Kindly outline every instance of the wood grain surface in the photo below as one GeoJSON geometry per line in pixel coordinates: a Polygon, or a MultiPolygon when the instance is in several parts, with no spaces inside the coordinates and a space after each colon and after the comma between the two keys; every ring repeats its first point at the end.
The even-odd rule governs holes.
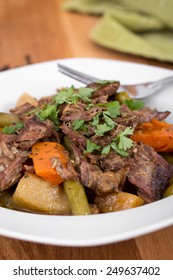
{"type": "MultiPolygon", "coordinates": [[[[60,7],[63,0],[0,0],[0,70],[16,67],[27,64],[40,62],[62,58],[73,57],[89,57],[108,58],[141,63],[173,69],[173,64],[160,62],[130,55],[106,49],[97,45],[90,41],[89,36],[90,31],[99,18],[89,15],[83,15],[75,13],[63,12],[60,7]]],[[[173,226],[153,233],[149,234],[130,240],[113,244],[101,246],[83,248],[62,247],[58,246],[46,245],[17,240],[5,237],[0,237],[0,260],[7,260],[22,259],[20,260],[53,259],[59,260],[62,259],[93,259],[97,260],[116,259],[132,260],[149,259],[173,259],[173,226]]]]}

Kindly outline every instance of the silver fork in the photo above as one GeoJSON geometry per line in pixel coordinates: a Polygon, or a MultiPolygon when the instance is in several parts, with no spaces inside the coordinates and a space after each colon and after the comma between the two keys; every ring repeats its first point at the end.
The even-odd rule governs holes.
{"type": "MultiPolygon", "coordinates": [[[[132,85],[121,85],[118,91],[126,91],[129,93],[130,97],[137,99],[142,99],[150,96],[154,94],[163,88],[167,86],[172,84],[173,86],[173,76],[168,76],[168,77],[152,82],[138,84],[132,85]]],[[[91,83],[98,82],[100,79],[97,78],[86,74],[71,68],[58,63],[58,69],[61,73],[85,84],[89,84],[91,83]]]]}

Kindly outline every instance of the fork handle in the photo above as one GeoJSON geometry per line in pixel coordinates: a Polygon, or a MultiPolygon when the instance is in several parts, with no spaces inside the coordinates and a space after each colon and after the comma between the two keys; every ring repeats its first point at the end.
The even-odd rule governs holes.
{"type": "Polygon", "coordinates": [[[173,83],[173,76],[168,76],[168,77],[158,80],[152,83],[151,86],[152,88],[152,84],[153,86],[157,84],[159,88],[161,88],[171,83],[173,83]]]}
{"type": "Polygon", "coordinates": [[[68,67],[58,63],[58,69],[62,74],[66,74],[65,75],[75,79],[76,80],[81,82],[87,85],[88,84],[93,83],[99,80],[99,79],[94,77],[80,72],[76,70],[74,70],[68,67]]]}

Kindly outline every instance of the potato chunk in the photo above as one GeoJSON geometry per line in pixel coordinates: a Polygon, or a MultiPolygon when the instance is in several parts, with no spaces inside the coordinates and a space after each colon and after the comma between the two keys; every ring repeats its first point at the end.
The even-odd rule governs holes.
{"type": "Polygon", "coordinates": [[[16,104],[17,107],[22,105],[26,103],[30,103],[31,105],[38,106],[38,101],[27,93],[23,93],[19,98],[16,104]]]}
{"type": "Polygon", "coordinates": [[[95,202],[98,207],[100,211],[100,212],[105,213],[110,212],[114,212],[127,209],[132,208],[143,205],[144,204],[144,200],[136,195],[124,192],[120,192],[118,193],[112,193],[105,196],[97,196],[95,200],[95,202]]]}
{"type": "Polygon", "coordinates": [[[16,207],[25,210],[42,213],[52,214],[67,215],[71,214],[70,206],[66,195],[62,186],[54,186],[49,183],[45,181],[41,178],[34,174],[26,173],[20,180],[14,193],[12,199],[13,202],[16,207]]]}

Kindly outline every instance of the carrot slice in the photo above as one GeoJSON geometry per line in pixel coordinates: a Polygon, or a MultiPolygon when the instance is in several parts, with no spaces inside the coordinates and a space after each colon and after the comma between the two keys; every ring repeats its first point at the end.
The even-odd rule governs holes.
{"type": "Polygon", "coordinates": [[[159,121],[156,119],[154,119],[147,123],[143,123],[134,133],[131,137],[132,140],[136,142],[141,142],[148,145],[153,147],[156,151],[161,152],[172,152],[173,150],[173,125],[167,123],[163,121],[159,121]]]}
{"type": "Polygon", "coordinates": [[[32,158],[34,166],[35,172],[36,174],[44,179],[54,185],[57,185],[61,184],[64,180],[57,172],[56,170],[53,166],[53,164],[51,160],[54,158],[59,158],[63,166],[66,167],[66,165],[68,161],[68,156],[66,155],[64,147],[60,144],[55,142],[38,142],[32,146],[32,153],[30,154],[30,158],[32,158]]]}

